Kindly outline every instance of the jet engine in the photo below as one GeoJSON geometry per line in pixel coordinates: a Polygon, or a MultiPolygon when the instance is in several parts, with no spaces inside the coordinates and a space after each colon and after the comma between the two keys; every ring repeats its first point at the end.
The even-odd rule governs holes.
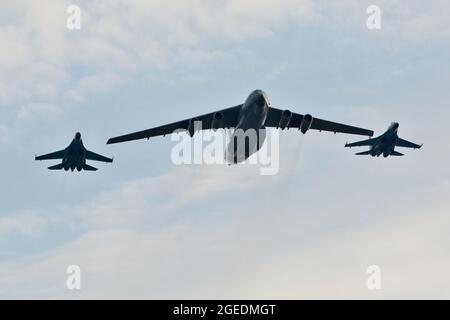
{"type": "Polygon", "coordinates": [[[305,114],[307,115],[304,115],[301,123],[299,128],[302,133],[304,134],[310,129],[313,122],[313,117],[309,114],[305,114]]]}
{"type": "Polygon", "coordinates": [[[187,130],[188,131],[190,136],[193,137],[196,131],[199,131],[200,127],[197,127],[198,125],[198,123],[196,127],[196,121],[197,122],[201,121],[197,118],[193,118],[189,120],[189,124],[187,130]]]}
{"type": "Polygon", "coordinates": [[[216,130],[223,127],[224,116],[222,112],[218,112],[214,113],[211,126],[212,129],[216,130]]]}
{"type": "Polygon", "coordinates": [[[278,126],[283,130],[288,126],[290,121],[291,121],[292,116],[292,112],[288,110],[284,110],[282,113],[279,124],[278,126]]]}

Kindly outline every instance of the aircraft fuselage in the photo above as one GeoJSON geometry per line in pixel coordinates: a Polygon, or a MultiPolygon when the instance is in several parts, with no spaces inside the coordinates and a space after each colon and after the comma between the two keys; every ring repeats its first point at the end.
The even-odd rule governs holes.
{"type": "Polygon", "coordinates": [[[237,163],[244,161],[254,153],[258,151],[264,142],[266,136],[264,126],[268,114],[269,106],[269,101],[265,92],[261,90],[254,90],[248,97],[242,106],[239,116],[239,120],[231,139],[230,143],[227,147],[228,158],[230,162],[237,163]],[[250,138],[252,134],[256,135],[256,140],[250,138]],[[242,132],[246,136],[243,138],[242,132]]]}
{"type": "Polygon", "coordinates": [[[72,171],[76,170],[81,171],[86,163],[86,150],[84,146],[80,135],[77,133],[75,137],[72,141],[70,145],[66,148],[66,152],[62,161],[64,170],[67,171],[70,169],[72,171]]]}
{"type": "Polygon", "coordinates": [[[398,137],[398,133],[399,123],[393,123],[383,135],[379,137],[378,141],[371,147],[371,156],[375,157],[375,156],[379,157],[381,155],[386,158],[394,152],[398,137]]]}

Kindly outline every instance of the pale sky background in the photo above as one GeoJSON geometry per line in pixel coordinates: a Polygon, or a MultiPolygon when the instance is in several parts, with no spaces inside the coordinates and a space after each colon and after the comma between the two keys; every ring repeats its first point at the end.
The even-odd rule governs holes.
{"type": "Polygon", "coordinates": [[[367,1],[257,0],[208,1],[204,0],[12,1],[0,0],[0,195],[0,298],[187,298],[196,299],[235,298],[292,299],[315,298],[429,298],[450,299],[450,144],[450,107],[450,1],[389,0],[367,1]],[[274,107],[373,129],[380,135],[392,121],[400,122],[400,137],[425,145],[420,151],[405,150],[406,157],[385,159],[353,156],[357,149],[343,149],[344,143],[360,139],[356,136],[311,132],[303,137],[297,131],[281,132],[281,174],[261,177],[256,166],[174,166],[170,161],[171,137],[106,146],[109,137],[174,121],[242,103],[249,93],[258,87],[266,91],[274,107]],[[86,147],[96,152],[115,157],[114,164],[98,164],[98,172],[51,172],[45,168],[55,162],[34,162],[34,156],[67,147],[76,131],[81,131],[86,147]],[[66,29],[66,7],[72,3],[82,7],[82,28],[78,32],[66,29]],[[370,32],[366,27],[366,7],[374,3],[382,9],[382,30],[370,32]],[[82,290],[70,292],[66,287],[66,266],[78,264],[82,271],[82,290]],[[382,270],[382,290],[371,291],[366,288],[366,267],[377,264],[382,270]]]}

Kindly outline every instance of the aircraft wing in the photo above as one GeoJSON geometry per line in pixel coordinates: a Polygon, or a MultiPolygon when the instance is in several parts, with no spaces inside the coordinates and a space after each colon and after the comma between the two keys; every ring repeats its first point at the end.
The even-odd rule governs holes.
{"type": "Polygon", "coordinates": [[[59,151],[58,151],[51,153],[40,156],[36,156],[35,159],[36,160],[48,160],[59,159],[63,159],[65,154],[65,151],[67,150],[61,150],[59,151]]]}
{"type": "Polygon", "coordinates": [[[354,143],[346,144],[345,147],[351,147],[349,148],[355,147],[366,146],[370,146],[374,145],[377,139],[378,138],[375,138],[371,139],[360,141],[354,143]]]}
{"type": "Polygon", "coordinates": [[[86,159],[89,160],[100,161],[105,162],[109,162],[109,163],[113,162],[113,159],[109,158],[87,150],[86,153],[86,159]]]}
{"type": "Polygon", "coordinates": [[[396,146],[401,147],[408,148],[419,149],[423,146],[408,141],[400,138],[398,138],[397,141],[396,146]]]}
{"type": "MultiPolygon", "coordinates": [[[[312,129],[322,131],[327,131],[337,133],[345,133],[352,134],[369,136],[373,136],[374,132],[370,130],[365,129],[347,125],[329,121],[316,118],[313,117],[311,125],[309,129],[312,129]]],[[[270,107],[266,120],[265,125],[267,127],[280,127],[280,122],[283,115],[283,111],[275,108],[270,107]]],[[[297,113],[293,113],[286,128],[300,128],[301,125],[305,116],[297,113]]]]}
{"type": "MultiPolygon", "coordinates": [[[[141,139],[170,134],[177,130],[193,130],[193,128],[189,128],[197,121],[201,121],[202,129],[208,129],[231,128],[235,127],[238,123],[240,110],[241,110],[242,104],[240,105],[210,113],[196,117],[149,129],[116,137],[110,138],[106,144],[110,144],[128,141],[141,139]]],[[[191,131],[192,136],[195,131],[191,131]]]]}

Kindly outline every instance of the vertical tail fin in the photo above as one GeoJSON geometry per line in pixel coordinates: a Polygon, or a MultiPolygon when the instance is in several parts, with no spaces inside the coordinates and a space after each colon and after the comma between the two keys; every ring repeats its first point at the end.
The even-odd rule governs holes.
{"type": "Polygon", "coordinates": [[[368,151],[361,152],[359,153],[354,154],[356,155],[370,155],[371,153],[371,152],[369,149],[368,151]]]}
{"type": "Polygon", "coordinates": [[[401,153],[396,151],[392,151],[390,155],[393,156],[403,156],[405,155],[401,153]]]}

